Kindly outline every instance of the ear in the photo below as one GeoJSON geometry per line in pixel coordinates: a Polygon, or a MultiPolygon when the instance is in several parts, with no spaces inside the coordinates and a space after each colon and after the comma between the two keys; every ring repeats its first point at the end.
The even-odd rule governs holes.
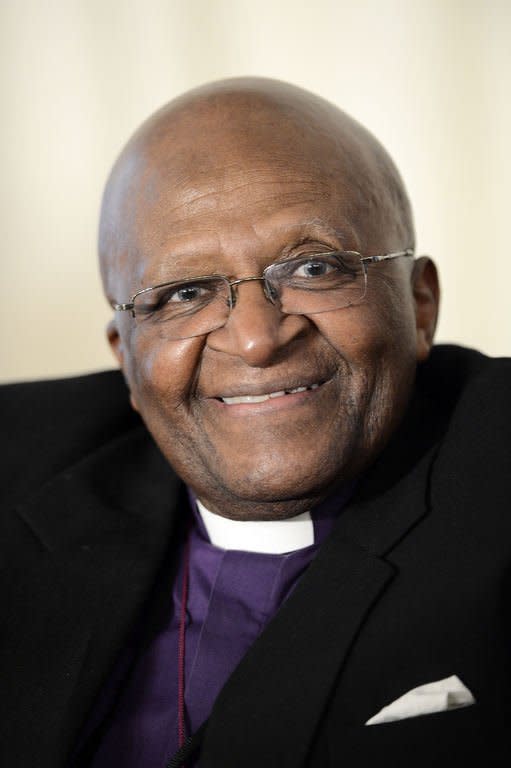
{"type": "Polygon", "coordinates": [[[131,391],[125,365],[124,346],[119,331],[116,319],[111,319],[107,325],[106,332],[108,341],[111,349],[118,363],[127,385],[130,392],[130,402],[134,410],[138,412],[139,410],[135,399],[131,391]]]}
{"type": "Polygon", "coordinates": [[[106,329],[106,333],[109,345],[121,369],[123,369],[124,359],[124,355],[119,330],[115,319],[111,319],[108,323],[106,329]]]}
{"type": "Polygon", "coordinates": [[[414,300],[416,321],[416,354],[418,363],[426,360],[432,347],[438,316],[440,291],[437,270],[433,261],[428,257],[419,257],[414,263],[412,275],[412,287],[414,300]]]}

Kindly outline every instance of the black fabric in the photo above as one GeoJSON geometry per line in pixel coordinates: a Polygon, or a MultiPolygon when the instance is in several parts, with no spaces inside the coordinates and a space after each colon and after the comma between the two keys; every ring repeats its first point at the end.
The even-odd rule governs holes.
{"type": "MultiPolygon", "coordinates": [[[[245,657],[219,695],[202,740],[200,768],[367,766],[453,766],[477,758],[485,765],[502,765],[511,752],[506,734],[511,711],[510,565],[511,561],[511,360],[496,361],[456,347],[438,347],[419,372],[415,396],[400,430],[369,473],[295,591],[245,657]],[[478,702],[472,707],[379,726],[363,726],[368,718],[413,687],[455,674],[469,687],[478,702]]],[[[145,610],[154,616],[169,587],[161,573],[171,573],[180,539],[179,500],[182,487],[129,407],[121,375],[107,372],[73,380],[4,387],[0,394],[6,447],[1,530],[1,765],[66,767],[86,718],[119,653],[145,610]]],[[[94,748],[91,741],[81,756],[94,748]]]]}

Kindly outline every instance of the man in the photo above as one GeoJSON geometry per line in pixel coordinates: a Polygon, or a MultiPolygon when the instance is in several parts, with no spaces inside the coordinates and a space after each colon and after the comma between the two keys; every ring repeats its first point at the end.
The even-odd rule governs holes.
{"type": "Polygon", "coordinates": [[[399,175],[384,149],[361,127],[326,101],[278,81],[246,79],[215,83],[181,96],[151,118],[132,138],[114,166],[103,200],[99,245],[104,289],[114,311],[107,335],[125,380],[115,373],[5,388],[8,447],[4,525],[3,678],[5,765],[84,766],[276,766],[460,765],[473,756],[499,766],[505,754],[510,685],[508,600],[510,553],[510,364],[455,347],[432,349],[438,306],[438,281],[432,261],[415,257],[411,211],[399,175]]]}

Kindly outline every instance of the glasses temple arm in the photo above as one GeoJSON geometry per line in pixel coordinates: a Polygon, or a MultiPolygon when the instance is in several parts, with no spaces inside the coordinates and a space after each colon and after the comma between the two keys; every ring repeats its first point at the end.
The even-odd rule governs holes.
{"type": "Polygon", "coordinates": [[[360,259],[361,263],[364,264],[377,263],[388,260],[392,260],[396,258],[403,257],[413,257],[414,253],[413,249],[407,249],[402,251],[397,252],[383,255],[364,257],[360,259]]]}

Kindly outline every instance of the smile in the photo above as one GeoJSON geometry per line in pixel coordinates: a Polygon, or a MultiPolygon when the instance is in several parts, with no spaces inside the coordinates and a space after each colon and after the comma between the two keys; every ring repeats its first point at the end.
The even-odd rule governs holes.
{"type": "Polygon", "coordinates": [[[301,386],[289,389],[283,390],[257,395],[245,395],[229,397],[220,397],[219,399],[227,405],[249,404],[256,403],[260,403],[272,399],[316,389],[320,386],[320,383],[315,383],[308,386],[301,386]]]}

